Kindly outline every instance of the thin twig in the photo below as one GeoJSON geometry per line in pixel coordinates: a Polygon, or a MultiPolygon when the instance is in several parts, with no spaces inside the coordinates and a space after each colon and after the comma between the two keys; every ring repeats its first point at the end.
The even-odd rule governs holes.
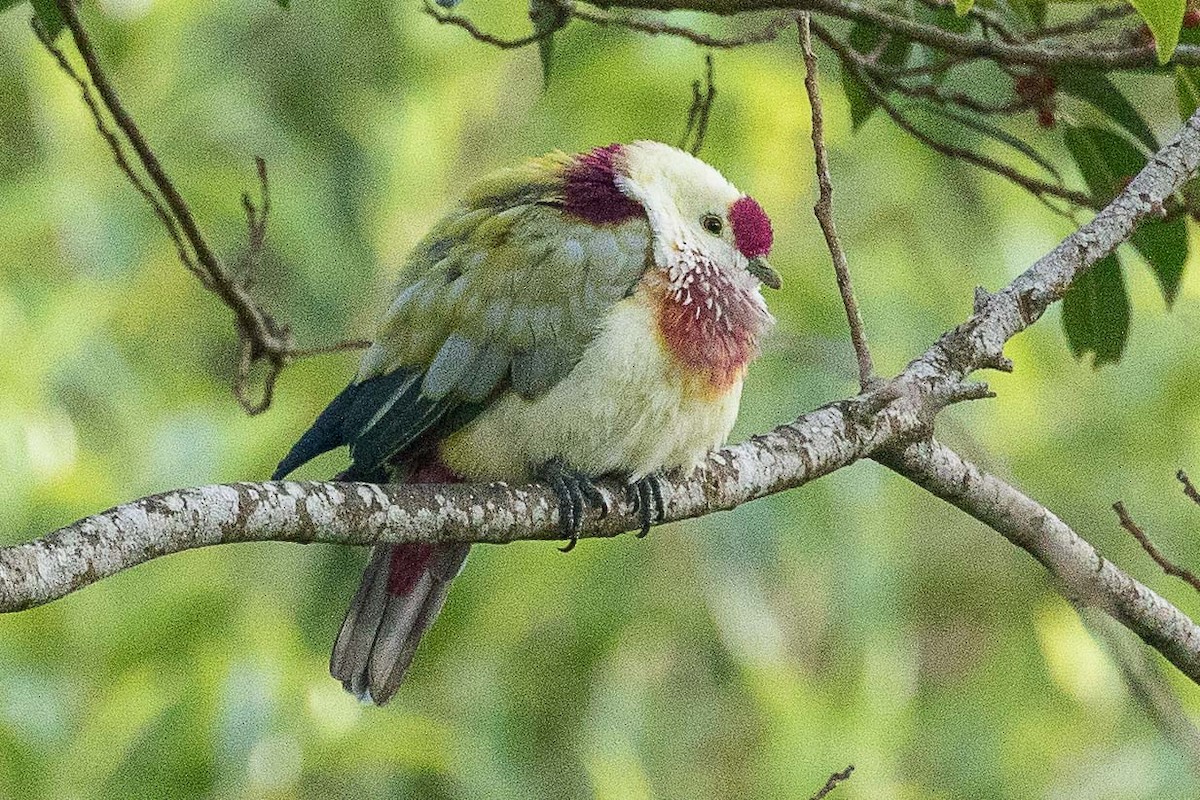
{"type": "Polygon", "coordinates": [[[1195,503],[1200,506],[1200,493],[1190,480],[1188,475],[1181,469],[1177,473],[1177,478],[1182,484],[1185,495],[1195,503]]]}
{"type": "Polygon", "coordinates": [[[875,371],[862,318],[854,290],[846,257],[840,243],[832,213],[832,188],[824,139],[823,109],[819,91],[817,61],[813,51],[809,26],[809,16],[806,12],[799,17],[799,35],[806,69],[805,84],[810,104],[812,121],[812,138],[819,189],[819,198],[813,210],[819,223],[832,258],[838,286],[844,306],[859,369],[860,386],[865,390],[875,381],[875,371]]]}
{"type": "Polygon", "coordinates": [[[1094,209],[1100,207],[1096,200],[1078,191],[1037,179],[967,148],[942,142],[924,133],[909,121],[895,104],[875,86],[873,81],[859,61],[859,56],[814,20],[811,24],[813,33],[837,54],[844,68],[848,69],[861,83],[870,96],[901,129],[935,151],[949,158],[967,162],[1005,178],[1038,197],[1049,195],[1065,200],[1081,207],[1094,209]]]}
{"type": "MultiPolygon", "coordinates": [[[[1013,43],[1021,41],[1023,37],[1016,31],[1011,28],[1001,16],[983,7],[979,4],[974,4],[966,12],[967,18],[976,20],[981,26],[985,26],[994,31],[1006,42],[1013,43]]],[[[954,0],[919,0],[922,4],[930,8],[959,13],[954,0]]]]}
{"type": "Polygon", "coordinates": [[[601,26],[613,26],[651,35],[666,35],[685,39],[703,47],[718,49],[730,49],[773,41],[777,38],[780,32],[794,21],[795,15],[786,13],[775,17],[762,27],[739,34],[722,37],[714,36],[683,26],[673,25],[661,20],[644,20],[617,16],[589,10],[564,0],[563,5],[571,17],[601,26]]]}
{"type": "Polygon", "coordinates": [[[541,42],[563,28],[570,19],[570,14],[561,14],[556,24],[546,29],[523,37],[513,38],[499,37],[482,30],[469,18],[453,12],[440,9],[429,0],[425,0],[423,10],[440,24],[449,24],[463,29],[473,38],[480,42],[494,46],[500,49],[518,49],[541,42]]]}
{"type": "Polygon", "coordinates": [[[85,66],[86,78],[74,69],[59,48],[54,44],[35,20],[34,32],[65,74],[77,85],[96,127],[109,148],[120,170],[146,201],[174,244],[181,263],[198,279],[203,287],[217,296],[235,315],[239,356],[232,387],[236,399],[248,414],[257,414],[269,407],[278,375],[289,362],[306,355],[357,348],[363,345],[357,340],[309,350],[297,349],[289,328],[276,320],[249,294],[249,285],[261,260],[270,205],[266,165],[260,157],[255,159],[261,191],[261,207],[256,207],[247,194],[243,196],[249,238],[244,281],[229,272],[205,240],[190,209],[124,105],[102,67],[72,0],[55,0],[85,66]],[[249,386],[251,371],[261,361],[267,364],[262,397],[257,402],[251,399],[249,386]],[[154,190],[142,179],[125,153],[125,143],[134,151],[154,190]],[[125,138],[124,144],[107,123],[100,104],[125,138]],[[101,98],[97,103],[92,86],[101,98]]]}
{"type": "Polygon", "coordinates": [[[1095,31],[1106,22],[1124,18],[1134,13],[1134,8],[1126,2],[1118,5],[1097,8],[1085,16],[1054,26],[1048,26],[1029,38],[1034,41],[1090,33],[1095,31]]]}
{"type": "Polygon", "coordinates": [[[204,272],[198,269],[180,236],[177,225],[157,197],[134,170],[117,135],[109,128],[92,92],[90,84],[78,74],[62,52],[53,42],[37,17],[32,17],[31,24],[36,36],[56,61],[61,69],[78,87],[82,98],[92,117],[96,129],[107,145],[118,167],[151,208],[177,249],[178,257],[185,267],[203,283],[207,286],[207,277],[204,272]]]}
{"type": "Polygon", "coordinates": [[[245,266],[241,278],[243,285],[250,287],[261,264],[262,253],[264,248],[266,228],[270,211],[270,193],[265,159],[256,156],[255,160],[260,186],[260,205],[256,207],[248,192],[242,194],[242,203],[247,217],[248,239],[248,250],[244,260],[245,266]]]}
{"type": "Polygon", "coordinates": [[[686,128],[679,145],[679,149],[686,149],[694,155],[698,155],[703,146],[713,104],[717,91],[715,85],[712,53],[705,56],[705,69],[704,90],[702,94],[700,80],[694,81],[692,87],[693,99],[689,110],[686,128]],[[691,146],[687,145],[691,137],[691,146]]]}
{"type": "Polygon", "coordinates": [[[822,788],[816,794],[812,796],[811,800],[822,800],[841,783],[849,779],[855,768],[853,764],[847,766],[844,770],[831,774],[822,788]]]}
{"type": "Polygon", "coordinates": [[[1193,589],[1200,592],[1200,578],[1188,570],[1175,564],[1163,555],[1144,532],[1130,516],[1122,501],[1118,501],[1112,505],[1122,527],[1136,539],[1143,549],[1162,569],[1167,574],[1178,578],[1191,585],[1193,589]]]}
{"type": "Polygon", "coordinates": [[[884,88],[891,89],[910,97],[925,98],[942,105],[955,105],[983,115],[1013,115],[1026,111],[1031,107],[1029,102],[1019,98],[1009,101],[997,103],[982,101],[963,93],[944,89],[933,83],[913,85],[896,80],[889,75],[888,70],[877,67],[867,70],[876,77],[884,88]]]}

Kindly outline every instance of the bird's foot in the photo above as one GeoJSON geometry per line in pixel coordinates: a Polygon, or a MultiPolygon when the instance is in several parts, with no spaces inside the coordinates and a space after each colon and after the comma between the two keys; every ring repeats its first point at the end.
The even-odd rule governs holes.
{"type": "Polygon", "coordinates": [[[648,533],[652,525],[657,524],[665,518],[665,508],[662,485],[663,477],[661,472],[654,472],[635,480],[627,481],[626,488],[628,495],[638,513],[641,524],[641,530],[636,534],[637,538],[644,538],[648,533]]]}
{"type": "Polygon", "coordinates": [[[570,552],[576,545],[582,528],[585,501],[599,508],[602,519],[611,511],[611,506],[607,497],[596,485],[590,477],[568,467],[562,459],[556,458],[549,461],[538,470],[538,477],[548,483],[558,497],[560,530],[569,543],[559,549],[563,552],[570,552]]]}

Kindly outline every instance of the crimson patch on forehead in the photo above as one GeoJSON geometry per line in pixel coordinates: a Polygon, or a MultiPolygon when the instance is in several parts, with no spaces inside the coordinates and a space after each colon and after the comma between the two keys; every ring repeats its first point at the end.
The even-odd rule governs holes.
{"type": "Polygon", "coordinates": [[[625,195],[616,185],[617,161],[624,150],[621,144],[613,144],[576,155],[566,169],[564,195],[564,208],[566,212],[594,224],[610,224],[623,222],[638,216],[643,212],[640,204],[625,195]]]}
{"type": "Polygon", "coordinates": [[[773,241],[773,232],[769,218],[759,204],[750,196],[743,196],[731,205],[729,212],[736,247],[747,259],[766,255],[770,251],[773,241]]]}

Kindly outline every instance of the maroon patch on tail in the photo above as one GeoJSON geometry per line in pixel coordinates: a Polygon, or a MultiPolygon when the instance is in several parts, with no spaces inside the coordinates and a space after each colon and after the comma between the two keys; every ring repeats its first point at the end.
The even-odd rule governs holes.
{"type": "Polygon", "coordinates": [[[570,214],[594,224],[615,224],[637,217],[643,213],[641,205],[624,194],[616,184],[616,159],[624,148],[618,143],[577,155],[566,171],[564,199],[564,209],[570,214]]]}
{"type": "Polygon", "coordinates": [[[462,477],[457,474],[435,457],[415,466],[405,482],[419,484],[442,483],[457,483],[463,481],[462,477]]]}
{"type": "MultiPolygon", "coordinates": [[[[411,592],[426,569],[434,553],[434,545],[423,543],[405,545],[399,545],[392,547],[390,556],[387,591],[391,596],[406,595],[411,592]]],[[[452,483],[461,482],[462,478],[445,465],[436,456],[414,466],[407,478],[407,483],[452,483]]]]}
{"type": "Polygon", "coordinates": [[[771,223],[766,213],[754,199],[748,196],[742,196],[730,206],[729,216],[733,231],[735,245],[742,254],[748,258],[764,256],[770,251],[773,241],[773,233],[771,223]]]}
{"type": "Polygon", "coordinates": [[[425,543],[411,544],[392,547],[388,577],[388,593],[393,596],[409,594],[425,570],[433,554],[433,545],[425,543]]]}

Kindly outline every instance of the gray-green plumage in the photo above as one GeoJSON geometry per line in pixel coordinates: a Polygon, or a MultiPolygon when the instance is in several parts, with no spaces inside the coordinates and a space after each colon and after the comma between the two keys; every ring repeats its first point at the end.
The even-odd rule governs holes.
{"type": "Polygon", "coordinates": [[[406,451],[416,450],[434,434],[445,436],[466,422],[507,388],[529,399],[544,393],[569,372],[595,334],[604,312],[633,289],[650,259],[650,226],[643,217],[601,227],[572,217],[562,209],[563,171],[569,156],[553,154],[484,178],[460,206],[451,211],[416,245],[400,273],[396,297],[385,316],[374,343],[363,358],[356,382],[331,406],[281,464],[277,479],[320,453],[344,444],[350,446],[353,463],[348,477],[377,480],[386,461],[404,461],[406,451]]]}
{"type": "MultiPolygon", "coordinates": [[[[599,148],[573,157],[558,153],[486,177],[418,243],[400,273],[397,294],[354,382],[338,396],[280,464],[277,479],[319,453],[346,443],[353,462],[342,478],[369,481],[523,480],[555,464],[563,531],[572,538],[578,533],[586,478],[616,471],[638,485],[644,509],[663,504],[646,477],[663,467],[686,466],[725,440],[734,422],[745,367],[756,351],[758,336],[770,319],[747,263],[769,249],[770,225],[758,206],[708,166],[686,153],[651,141],[599,148]]],[[[469,544],[380,545],[373,555],[335,643],[329,671],[357,696],[384,703],[395,693],[422,635],[437,614],[469,550],[469,544]]]]}

